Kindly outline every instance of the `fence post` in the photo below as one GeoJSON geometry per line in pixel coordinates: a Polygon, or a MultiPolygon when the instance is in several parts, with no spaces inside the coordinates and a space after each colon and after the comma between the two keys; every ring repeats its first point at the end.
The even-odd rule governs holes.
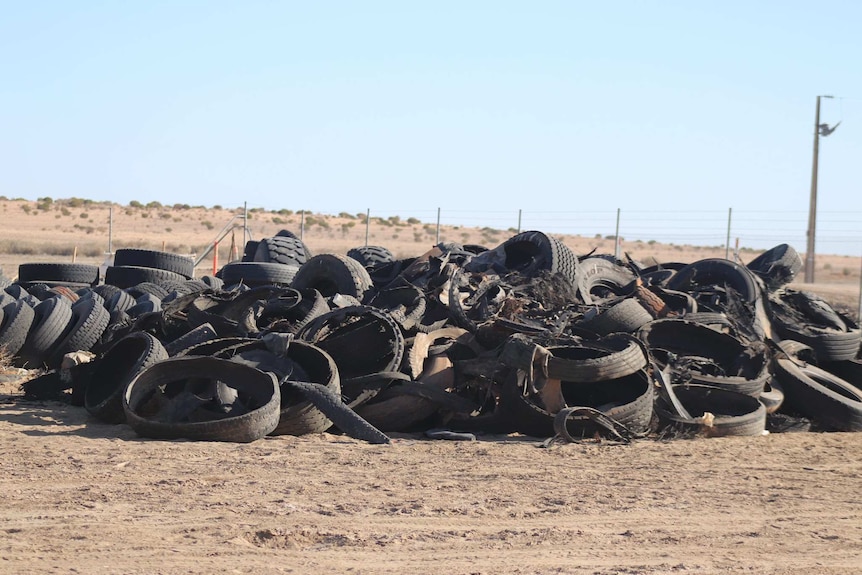
{"type": "Polygon", "coordinates": [[[248,216],[247,201],[244,201],[243,224],[243,246],[245,246],[248,240],[248,216]]]}
{"type": "Polygon", "coordinates": [[[726,237],[726,248],[725,259],[730,259],[729,256],[730,245],[731,226],[732,208],[728,208],[727,234],[726,237]]]}
{"type": "Polygon", "coordinates": [[[108,255],[113,253],[112,245],[113,223],[113,204],[109,208],[109,227],[108,250],[108,255]]]}
{"type": "Polygon", "coordinates": [[[615,239],[615,247],[614,256],[616,260],[620,260],[620,239],[619,235],[620,221],[620,217],[621,209],[618,207],[616,216],[615,239]]]}
{"type": "Polygon", "coordinates": [[[435,245],[438,245],[440,242],[440,227],[441,213],[441,209],[439,206],[437,209],[436,231],[435,240],[435,245]]]}
{"type": "Polygon", "coordinates": [[[368,246],[369,238],[370,216],[370,208],[367,208],[366,213],[366,221],[365,240],[365,244],[366,248],[368,246]]]}
{"type": "Polygon", "coordinates": [[[522,219],[522,209],[518,209],[518,218],[517,231],[518,235],[521,231],[522,219]]]}
{"type": "Polygon", "coordinates": [[[861,318],[862,320],[862,267],[860,267],[860,286],[859,307],[857,313],[857,324],[861,318]]]}
{"type": "Polygon", "coordinates": [[[300,239],[302,242],[304,235],[304,229],[305,211],[307,210],[302,209],[300,212],[301,217],[300,226],[300,239]]]}

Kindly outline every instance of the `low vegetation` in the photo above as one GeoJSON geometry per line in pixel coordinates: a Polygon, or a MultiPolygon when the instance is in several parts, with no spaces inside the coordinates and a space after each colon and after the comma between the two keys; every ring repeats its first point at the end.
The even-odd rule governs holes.
{"type": "MultiPolygon", "coordinates": [[[[165,205],[157,201],[132,200],[126,206],[80,198],[60,198],[42,197],[32,200],[0,196],[0,211],[11,224],[0,228],[0,265],[10,269],[25,261],[68,261],[77,250],[77,259],[89,263],[101,263],[108,249],[109,211],[113,206],[112,248],[135,247],[193,254],[204,253],[216,232],[232,222],[238,226],[245,208],[206,207],[180,203],[165,205]]],[[[283,228],[301,235],[313,253],[343,253],[366,242],[388,247],[398,258],[413,257],[426,252],[437,240],[438,224],[411,217],[372,215],[368,223],[368,213],[311,214],[308,210],[283,208],[276,210],[250,207],[248,225],[252,240],[274,235],[283,228]]],[[[664,244],[649,238],[627,240],[621,237],[622,250],[638,260],[646,262],[690,261],[708,257],[725,257],[725,247],[664,244]]],[[[494,247],[519,231],[513,227],[499,229],[491,227],[473,228],[456,225],[440,225],[439,240],[494,247]]],[[[818,256],[818,281],[845,283],[859,281],[859,259],[840,256],[818,256]]],[[[573,234],[556,236],[582,255],[595,249],[601,253],[613,253],[615,240],[614,235],[596,234],[593,238],[573,234]]],[[[221,240],[218,252],[220,265],[231,258],[231,244],[235,254],[242,255],[244,241],[242,228],[238,227],[221,240]]],[[[741,247],[739,252],[743,262],[752,260],[759,251],[741,247]]],[[[209,258],[201,267],[213,265],[209,258]]]]}

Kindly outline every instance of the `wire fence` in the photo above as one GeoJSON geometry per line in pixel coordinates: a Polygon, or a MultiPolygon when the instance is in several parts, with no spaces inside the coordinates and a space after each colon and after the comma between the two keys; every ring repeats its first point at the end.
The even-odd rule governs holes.
{"type": "MultiPolygon", "coordinates": [[[[376,218],[416,219],[425,224],[500,229],[514,232],[533,229],[555,234],[565,234],[593,237],[613,238],[618,235],[626,241],[658,242],[677,245],[684,244],[711,247],[734,247],[738,241],[739,248],[766,249],[785,242],[803,253],[807,246],[808,211],[767,211],[724,209],[684,210],[630,210],[626,209],[586,210],[485,210],[481,211],[438,208],[425,210],[369,209],[358,212],[369,215],[372,227],[376,218]]],[[[815,248],[817,253],[858,256],[862,251],[862,212],[822,212],[818,213],[815,248]]]]}

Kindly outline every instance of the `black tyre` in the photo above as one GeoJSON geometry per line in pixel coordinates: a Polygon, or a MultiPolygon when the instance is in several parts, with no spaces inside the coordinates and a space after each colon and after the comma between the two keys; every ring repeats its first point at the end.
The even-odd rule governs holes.
{"type": "Polygon", "coordinates": [[[833,374],[817,367],[809,365],[798,365],[790,359],[779,358],[774,361],[776,376],[785,393],[785,404],[800,414],[829,429],[844,431],[862,431],[862,390],[833,374]]]}
{"type": "Polygon", "coordinates": [[[519,272],[527,276],[532,276],[544,271],[561,274],[569,280],[573,286],[577,285],[577,276],[578,260],[568,247],[558,240],[542,232],[536,231],[527,231],[515,235],[500,246],[505,256],[505,265],[509,270],[519,272]]]}
{"type": "Polygon", "coordinates": [[[64,339],[57,344],[53,354],[49,359],[49,367],[57,367],[66,353],[77,351],[89,351],[100,339],[110,320],[110,313],[94,299],[82,300],[78,305],[72,305],[73,317],[70,330],[64,339]]]}
{"type": "Polygon", "coordinates": [[[853,385],[862,389],[862,360],[856,359],[837,362],[826,362],[818,366],[826,370],[853,385]]]}
{"type": "Polygon", "coordinates": [[[477,244],[463,244],[463,250],[469,253],[476,255],[484,252],[489,250],[489,248],[483,245],[477,244]]]}
{"type": "Polygon", "coordinates": [[[149,295],[161,299],[167,296],[169,292],[169,290],[157,284],[149,282],[144,282],[128,288],[124,290],[137,300],[142,296],[149,295]]]}
{"type": "Polygon", "coordinates": [[[120,311],[125,311],[136,305],[135,298],[124,290],[118,288],[118,291],[114,292],[105,302],[105,307],[109,312],[120,311]]]}
{"type": "Polygon", "coordinates": [[[635,278],[634,274],[629,270],[613,262],[601,257],[592,257],[579,261],[577,273],[577,287],[583,301],[588,304],[594,303],[594,298],[603,299],[617,295],[623,295],[627,294],[627,288],[635,278]]]}
{"type": "Polygon", "coordinates": [[[289,230],[285,229],[280,229],[275,235],[275,237],[283,237],[296,239],[300,239],[299,236],[289,230]]]}
{"type": "Polygon", "coordinates": [[[758,398],[765,407],[768,415],[776,412],[784,404],[785,395],[782,387],[774,379],[769,382],[766,385],[758,398]]]}
{"type": "Polygon", "coordinates": [[[735,290],[748,303],[753,303],[760,293],[752,273],[745,267],[728,260],[717,258],[707,258],[688,265],[677,271],[677,273],[667,281],[667,287],[672,290],[693,291],[699,288],[726,284],[735,290]]]}
{"type": "Polygon", "coordinates": [[[234,262],[224,266],[221,270],[221,278],[226,286],[241,284],[252,287],[265,285],[290,286],[298,272],[299,267],[277,263],[257,262],[234,262]]]}
{"type": "Polygon", "coordinates": [[[112,285],[108,284],[101,284],[94,287],[93,291],[98,294],[103,298],[105,307],[108,308],[108,303],[112,297],[118,293],[123,291],[122,289],[112,285]]]}
{"type": "Polygon", "coordinates": [[[317,290],[309,289],[297,290],[292,288],[267,301],[257,320],[257,326],[262,330],[268,330],[283,333],[296,333],[312,320],[330,311],[327,302],[317,290]]]}
{"type": "MultiPolygon", "coordinates": [[[[622,378],[608,381],[585,383],[563,383],[561,387],[566,406],[589,407],[600,411],[635,434],[641,434],[648,431],[653,412],[654,393],[652,383],[643,370],[622,378]]],[[[517,431],[527,435],[539,437],[550,437],[555,435],[554,422],[555,413],[549,412],[535,396],[523,394],[525,373],[514,369],[503,384],[500,401],[500,406],[508,415],[517,431]]],[[[605,431],[589,419],[578,419],[567,423],[569,434],[575,437],[586,437],[605,431]]]]}
{"type": "Polygon", "coordinates": [[[142,283],[147,283],[160,284],[174,282],[181,282],[188,278],[184,276],[170,271],[152,268],[129,266],[113,266],[106,269],[105,283],[122,288],[129,288],[142,283]]]}
{"type": "Polygon", "coordinates": [[[363,266],[357,260],[336,254],[321,254],[313,257],[300,268],[293,281],[292,287],[299,289],[311,288],[318,290],[325,298],[340,294],[351,296],[362,302],[372,286],[371,278],[363,266]]]}
{"type": "Polygon", "coordinates": [[[46,362],[52,350],[64,337],[73,317],[72,307],[63,298],[55,297],[41,302],[34,310],[34,319],[25,343],[19,354],[22,367],[37,367],[46,362]]]}
{"type": "Polygon", "coordinates": [[[254,261],[255,254],[257,249],[260,242],[258,241],[250,240],[245,243],[243,255],[241,259],[242,262],[250,262],[254,261]]]}
{"type": "Polygon", "coordinates": [[[691,419],[681,417],[660,397],[656,402],[656,412],[665,430],[669,429],[684,433],[700,433],[709,437],[734,436],[761,436],[766,427],[766,407],[754,397],[704,385],[675,385],[672,390],[692,417],[691,419]]]}
{"type": "Polygon", "coordinates": [[[142,371],[129,383],[123,396],[123,407],[128,424],[141,436],[162,439],[184,438],[193,440],[249,442],[262,438],[274,430],[279,420],[280,391],[275,376],[236,362],[209,357],[176,357],[159,362],[142,371]],[[226,413],[216,393],[201,397],[198,387],[210,388],[224,386],[235,392],[237,398],[226,413]]]}
{"type": "Polygon", "coordinates": [[[84,264],[58,263],[27,263],[19,265],[18,282],[44,282],[48,281],[67,282],[86,285],[95,285],[99,283],[99,266],[84,264]]]}
{"type": "Polygon", "coordinates": [[[223,281],[219,278],[214,276],[206,275],[199,279],[204,283],[211,289],[221,289],[224,285],[223,281]]]}
{"type": "Polygon", "coordinates": [[[604,311],[585,318],[579,325],[584,328],[603,336],[616,332],[631,333],[653,320],[652,315],[634,298],[627,298],[604,311]]]}
{"type": "Polygon", "coordinates": [[[361,246],[350,249],[347,253],[347,257],[354,259],[367,269],[373,269],[387,263],[394,262],[395,258],[391,251],[384,247],[380,246],[361,246]]]}
{"type": "Polygon", "coordinates": [[[180,352],[194,346],[216,339],[218,335],[212,325],[207,323],[198,326],[177,338],[164,345],[165,349],[169,356],[175,356],[180,352]]]}
{"type": "MultiPolygon", "coordinates": [[[[646,367],[648,361],[643,347],[635,338],[618,334],[596,342],[591,342],[579,345],[550,346],[546,349],[552,354],[547,363],[548,377],[575,383],[587,383],[617,379],[630,375],[646,367]]],[[[530,366],[519,366],[523,369],[530,366]]]]}
{"type": "Polygon", "coordinates": [[[771,291],[792,281],[803,266],[802,260],[796,250],[787,244],[779,244],[756,257],[747,265],[748,269],[760,277],[771,291]]]}
{"type": "Polygon", "coordinates": [[[293,389],[304,394],[307,399],[337,427],[348,436],[366,441],[373,444],[390,444],[390,438],[366,421],[352,410],[346,407],[339,396],[323,385],[313,383],[296,381],[298,382],[287,382],[293,389]]]}
{"type": "Polygon", "coordinates": [[[254,261],[261,262],[265,262],[278,263],[287,265],[300,266],[310,259],[310,252],[305,244],[300,240],[296,238],[275,236],[275,237],[263,238],[257,246],[254,257],[254,261]]]}
{"type": "Polygon", "coordinates": [[[30,328],[35,316],[35,312],[27,303],[22,300],[17,300],[16,302],[8,304],[2,308],[2,325],[0,325],[0,347],[4,348],[6,353],[11,356],[16,356],[25,343],[30,328]]]}
{"type": "Polygon", "coordinates": [[[305,382],[324,388],[340,400],[341,386],[337,367],[331,356],[315,345],[303,341],[295,340],[290,342],[284,355],[276,355],[269,351],[264,343],[258,340],[231,348],[225,352],[232,360],[250,364],[260,370],[274,372],[281,383],[281,402],[279,423],[270,435],[301,435],[324,432],[332,426],[333,422],[306,397],[305,393],[293,384],[300,382],[305,382]]]}
{"type": "Polygon", "coordinates": [[[786,290],[773,295],[769,301],[770,319],[776,333],[782,338],[805,343],[813,349],[819,361],[843,361],[855,359],[862,344],[862,331],[852,320],[837,312],[827,303],[814,294],[792,290],[786,290]]]}
{"type": "Polygon", "coordinates": [[[139,331],[119,339],[97,360],[84,394],[84,406],[90,414],[104,422],[115,424],[124,423],[126,419],[122,404],[122,397],[127,385],[143,370],[160,361],[167,359],[168,355],[161,343],[151,334],[139,331]]]}
{"type": "Polygon", "coordinates": [[[191,258],[177,254],[167,252],[138,249],[119,249],[115,252],[113,266],[126,266],[151,268],[169,271],[187,278],[194,277],[194,262],[191,258]]]}
{"type": "Polygon", "coordinates": [[[333,310],[318,317],[307,324],[297,333],[297,337],[317,345],[331,356],[338,367],[343,395],[350,406],[355,407],[369,400],[395,380],[393,373],[400,369],[406,346],[401,329],[388,313],[369,306],[355,306],[333,310]]]}

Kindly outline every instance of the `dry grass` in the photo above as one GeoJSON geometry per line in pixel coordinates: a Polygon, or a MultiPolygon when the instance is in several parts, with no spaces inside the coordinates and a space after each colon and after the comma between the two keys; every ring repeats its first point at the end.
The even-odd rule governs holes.
{"type": "MultiPolygon", "coordinates": [[[[78,199],[47,201],[8,200],[0,197],[0,215],[7,224],[0,229],[0,264],[11,277],[20,263],[39,261],[70,261],[77,248],[77,262],[101,264],[108,249],[109,204],[78,199]]],[[[239,208],[206,208],[178,204],[170,207],[154,204],[130,206],[113,205],[113,249],[132,247],[162,250],[188,254],[200,254],[212,242],[218,232],[243,211],[239,208]]],[[[351,248],[365,244],[365,214],[354,215],[342,212],[338,215],[306,214],[303,239],[313,253],[345,253],[351,248]]],[[[416,219],[394,216],[387,218],[371,217],[369,244],[386,246],[399,258],[416,256],[427,251],[436,241],[436,225],[416,219]]],[[[688,262],[709,257],[725,257],[724,248],[665,244],[643,241],[625,241],[622,250],[641,262],[688,262]]],[[[859,258],[846,256],[818,255],[816,275],[819,283],[847,286],[859,286],[859,258]]],[[[249,213],[249,225],[254,238],[271,236],[284,228],[299,234],[301,215],[290,210],[268,211],[253,208],[249,213]]],[[[515,229],[471,228],[443,225],[440,230],[440,240],[494,247],[515,233],[515,229]]],[[[579,255],[595,249],[597,253],[614,253],[614,239],[568,235],[555,235],[579,255]]],[[[227,235],[219,247],[219,265],[230,258],[231,235],[227,235]]],[[[760,252],[742,249],[740,256],[745,264],[760,252]]],[[[242,254],[242,229],[234,232],[238,252],[242,254]]],[[[199,266],[200,273],[205,273],[212,268],[211,256],[199,266]]]]}

